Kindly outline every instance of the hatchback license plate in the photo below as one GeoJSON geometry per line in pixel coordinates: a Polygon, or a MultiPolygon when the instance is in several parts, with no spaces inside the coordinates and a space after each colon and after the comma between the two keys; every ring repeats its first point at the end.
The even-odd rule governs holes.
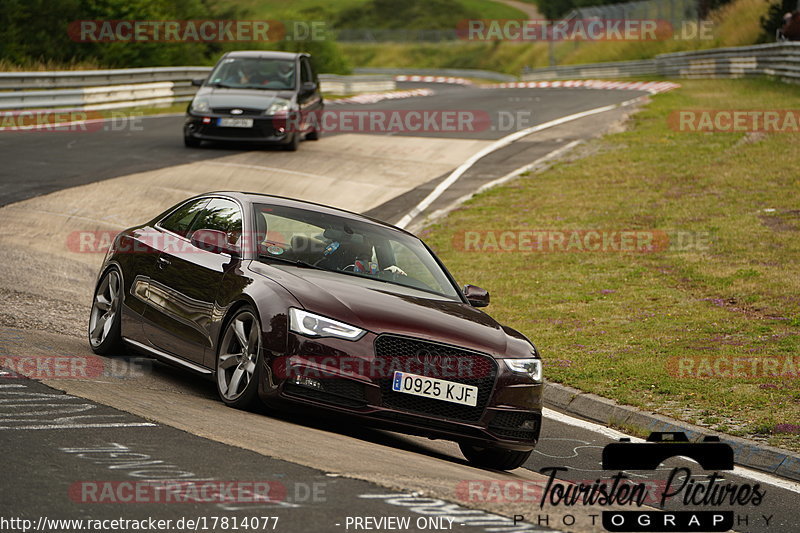
{"type": "Polygon", "coordinates": [[[478,387],[425,376],[396,371],[394,375],[392,389],[399,392],[475,407],[477,405],[478,387]]]}
{"type": "Polygon", "coordinates": [[[253,119],[247,118],[218,118],[218,126],[223,127],[248,128],[251,128],[253,125],[253,119]]]}

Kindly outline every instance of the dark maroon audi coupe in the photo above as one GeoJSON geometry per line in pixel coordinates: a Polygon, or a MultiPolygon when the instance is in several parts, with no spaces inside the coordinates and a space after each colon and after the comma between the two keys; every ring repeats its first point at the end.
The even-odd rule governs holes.
{"type": "Polygon", "coordinates": [[[541,423],[542,366],[535,346],[519,332],[502,325],[478,309],[489,304],[489,294],[470,284],[462,290],[431,250],[414,235],[377,220],[330,207],[281,197],[233,192],[215,192],[188,199],[146,223],[120,232],[107,254],[98,277],[90,316],[89,342],[96,354],[116,354],[127,348],[214,378],[222,402],[243,409],[260,400],[274,408],[303,405],[355,417],[372,426],[458,442],[466,458],[478,466],[508,470],[524,464],[538,440],[541,423]]]}

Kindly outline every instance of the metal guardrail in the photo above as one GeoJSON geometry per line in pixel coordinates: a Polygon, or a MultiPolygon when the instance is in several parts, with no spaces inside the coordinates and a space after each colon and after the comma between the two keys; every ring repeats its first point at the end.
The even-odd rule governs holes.
{"type": "Polygon", "coordinates": [[[610,78],[653,75],[658,74],[656,64],[651,60],[615,62],[559,66],[532,70],[522,75],[522,81],[537,81],[557,79],[577,79],[610,78]]]}
{"type": "Polygon", "coordinates": [[[699,52],[683,52],[659,55],[656,59],[659,65],[659,74],[666,76],[673,76],[685,78],[718,78],[723,77],[734,78],[754,76],[774,76],[782,81],[795,83],[800,82],[800,42],[785,42],[751,46],[713,49],[699,52]]]}
{"type": "Polygon", "coordinates": [[[192,79],[206,76],[211,67],[155,67],[151,68],[142,68],[102,70],[50,71],[16,72],[0,72],[0,90],[16,89],[46,89],[135,84],[159,82],[184,82],[189,83],[192,79]]]}
{"type": "Polygon", "coordinates": [[[380,74],[396,76],[397,75],[425,75],[448,77],[477,78],[504,82],[517,81],[517,77],[512,75],[493,71],[474,69],[451,69],[447,68],[435,69],[379,68],[356,68],[352,70],[358,74],[380,74]]]}
{"type": "MultiPolygon", "coordinates": [[[[196,90],[190,80],[208,75],[210,67],[158,67],[152,68],[80,71],[32,72],[0,72],[0,109],[63,108],[80,108],[92,110],[171,103],[190,100],[196,90]]],[[[800,83],[800,42],[783,42],[760,45],[663,54],[649,60],[559,66],[528,71],[521,76],[524,81],[563,79],[618,78],[656,75],[673,78],[736,78],[752,76],[771,76],[787,82],[800,83]]],[[[356,68],[357,76],[320,75],[320,81],[323,91],[338,94],[391,90],[395,88],[394,75],[423,75],[488,79],[503,82],[517,81],[515,76],[491,71],[471,69],[400,69],[356,68]]]]}
{"type": "Polygon", "coordinates": [[[13,110],[44,108],[79,108],[87,110],[96,110],[149,105],[166,105],[191,99],[196,90],[191,84],[191,79],[208,76],[211,67],[156,67],[146,68],[102,70],[14,72],[0,73],[0,109],[13,110]]]}
{"type": "Polygon", "coordinates": [[[393,76],[387,75],[367,75],[343,76],[328,74],[321,74],[319,77],[321,87],[323,92],[340,95],[362,92],[370,92],[394,90],[397,86],[393,76]]]}
{"type": "MultiPolygon", "coordinates": [[[[0,73],[0,110],[15,110],[45,108],[79,108],[87,110],[97,110],[149,105],[168,105],[176,102],[189,101],[198,89],[190,84],[192,79],[206,77],[210,71],[210,67],[157,67],[151,68],[73,71],[27,72],[10,72],[0,73]]],[[[337,94],[393,90],[397,86],[391,75],[351,76],[319,75],[322,91],[337,94]]]]}
{"type": "Polygon", "coordinates": [[[773,76],[785,82],[800,83],[800,42],[785,42],[741,47],[735,47],[662,54],[653,59],[645,60],[560,66],[533,70],[523,74],[522,79],[526,81],[565,79],[616,78],[655,75],[673,78],[736,78],[758,76],[773,76]]]}
{"type": "Polygon", "coordinates": [[[147,105],[169,104],[190,99],[197,88],[189,86],[179,86],[172,82],[157,82],[131,85],[116,85],[70,89],[0,92],[0,109],[27,109],[52,107],[57,108],[80,108],[88,110],[95,110],[147,105]]]}

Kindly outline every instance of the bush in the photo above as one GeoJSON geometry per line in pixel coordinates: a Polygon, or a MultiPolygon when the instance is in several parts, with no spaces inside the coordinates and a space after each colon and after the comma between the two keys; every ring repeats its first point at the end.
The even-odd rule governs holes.
{"type": "Polygon", "coordinates": [[[350,68],[340,50],[338,46],[334,41],[326,39],[327,40],[312,40],[282,41],[274,47],[278,50],[292,52],[305,52],[312,55],[315,70],[320,73],[343,74],[350,74],[350,68]]]}
{"type": "Polygon", "coordinates": [[[213,0],[59,0],[57,11],[50,0],[1,0],[0,5],[0,57],[13,64],[24,65],[38,62],[59,63],[94,62],[104,67],[129,67],[196,64],[206,63],[224,50],[221,43],[83,43],[71,39],[68,32],[70,22],[85,20],[152,20],[221,19],[238,18],[239,10],[231,4],[221,8],[220,3],[213,0]]]}

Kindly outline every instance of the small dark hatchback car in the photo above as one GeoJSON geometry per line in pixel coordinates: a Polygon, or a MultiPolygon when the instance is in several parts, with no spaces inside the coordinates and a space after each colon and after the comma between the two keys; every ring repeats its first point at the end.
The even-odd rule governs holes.
{"type": "Polygon", "coordinates": [[[296,150],[301,139],[318,140],[319,134],[314,117],[323,112],[323,102],[318,78],[308,54],[298,53],[255,51],[238,51],[225,54],[205,79],[192,80],[201,87],[188,107],[184,127],[184,142],[187,147],[197,147],[204,141],[231,141],[256,142],[281,145],[288,150],[296,150]]]}
{"type": "Polygon", "coordinates": [[[346,415],[373,426],[458,442],[466,458],[477,465],[498,469],[513,469],[525,463],[538,440],[541,426],[542,365],[537,349],[526,337],[477,309],[489,304],[489,293],[470,284],[461,289],[441,262],[422,241],[410,233],[362,215],[307,202],[257,194],[217,192],[188,199],[143,224],[121,232],[114,241],[99,272],[89,324],[89,344],[96,353],[115,354],[127,348],[213,378],[222,401],[232,407],[247,408],[260,400],[270,407],[307,408],[346,415]]]}

